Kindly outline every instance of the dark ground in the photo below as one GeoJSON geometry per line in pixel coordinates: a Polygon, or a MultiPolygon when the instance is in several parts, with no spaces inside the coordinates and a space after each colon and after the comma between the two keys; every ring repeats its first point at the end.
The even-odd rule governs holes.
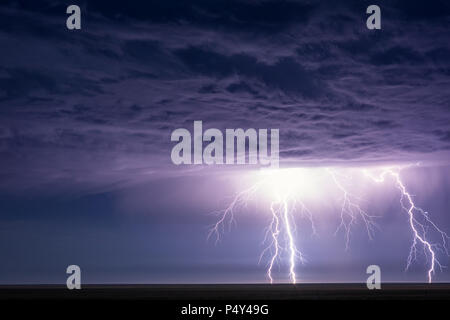
{"type": "Polygon", "coordinates": [[[41,285],[37,286],[0,286],[0,300],[73,300],[160,300],[164,301],[179,300],[248,300],[353,300],[411,300],[432,300],[441,299],[450,300],[450,284],[383,284],[381,290],[368,290],[365,284],[299,284],[295,285],[283,284],[270,285],[264,284],[228,284],[226,285],[84,285],[81,290],[69,290],[64,286],[41,285]]]}

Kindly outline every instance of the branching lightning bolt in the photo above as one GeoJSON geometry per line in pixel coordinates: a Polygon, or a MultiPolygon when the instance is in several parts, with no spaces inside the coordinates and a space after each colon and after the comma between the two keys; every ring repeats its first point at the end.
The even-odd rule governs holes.
{"type": "Polygon", "coordinates": [[[217,243],[220,239],[220,235],[224,230],[226,223],[230,226],[235,223],[234,214],[235,210],[239,209],[239,207],[247,205],[247,203],[257,191],[262,183],[260,182],[241,192],[237,194],[229,205],[224,209],[213,213],[220,217],[218,221],[214,224],[210,231],[208,235],[208,239],[214,235],[216,239],[215,241],[217,245],[217,243]]]}
{"type": "Polygon", "coordinates": [[[423,247],[425,256],[430,256],[429,261],[429,268],[427,274],[429,283],[432,283],[432,276],[434,273],[437,265],[440,269],[444,268],[437,258],[436,249],[442,249],[447,255],[449,254],[447,244],[449,236],[436,225],[430,218],[428,212],[415,205],[412,195],[407,190],[405,185],[401,179],[399,171],[389,168],[382,171],[379,177],[375,177],[365,170],[365,175],[369,177],[374,181],[379,183],[384,182],[387,175],[391,176],[394,180],[397,188],[399,189],[401,194],[400,203],[401,207],[408,215],[408,219],[409,225],[413,234],[413,240],[407,260],[406,270],[409,269],[412,262],[416,261],[417,257],[417,247],[420,243],[423,247]],[[427,229],[431,228],[440,235],[442,242],[441,244],[431,243],[427,238],[427,229]],[[424,220],[423,224],[419,219],[424,220]]]}
{"type": "MultiPolygon", "coordinates": [[[[307,260],[296,245],[295,236],[297,230],[297,226],[293,215],[297,212],[310,221],[313,235],[316,234],[312,213],[301,200],[294,196],[292,190],[285,190],[283,193],[277,190],[275,198],[270,205],[271,220],[267,228],[263,242],[268,244],[261,254],[260,261],[268,254],[270,257],[267,268],[267,276],[272,284],[274,280],[273,275],[273,270],[280,257],[283,252],[287,252],[289,264],[289,275],[291,282],[295,284],[297,282],[296,265],[297,260],[303,263],[307,260]]],[[[259,190],[264,187],[266,188],[271,185],[271,176],[263,178],[252,186],[237,194],[226,208],[214,213],[219,215],[218,221],[211,227],[208,238],[215,236],[216,242],[220,240],[220,235],[224,230],[226,225],[230,226],[235,223],[234,216],[234,212],[247,205],[248,201],[252,199],[259,190]]]]}
{"type": "MultiPolygon", "coordinates": [[[[361,218],[364,223],[370,240],[373,237],[376,225],[373,221],[375,217],[370,215],[359,206],[356,201],[362,200],[360,198],[354,195],[347,190],[340,181],[338,177],[340,174],[335,171],[331,169],[327,169],[327,171],[331,176],[333,181],[336,186],[342,193],[342,206],[340,212],[340,223],[336,231],[337,234],[341,229],[345,231],[346,245],[346,250],[348,250],[350,240],[351,228],[355,223],[358,217],[361,218]]],[[[341,176],[346,179],[350,177],[341,175],[341,176]]]]}

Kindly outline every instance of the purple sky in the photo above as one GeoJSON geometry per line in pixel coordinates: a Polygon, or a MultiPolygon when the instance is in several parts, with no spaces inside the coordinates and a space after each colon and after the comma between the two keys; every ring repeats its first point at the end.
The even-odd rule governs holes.
{"type": "MultiPolygon", "coordinates": [[[[58,1],[3,1],[0,7],[0,256],[0,283],[41,282],[65,282],[65,266],[72,263],[87,267],[86,278],[91,282],[221,282],[264,281],[264,267],[257,264],[264,218],[254,224],[246,217],[217,247],[205,240],[208,227],[214,220],[207,214],[224,204],[224,199],[234,194],[237,171],[215,174],[217,167],[174,166],[170,158],[172,130],[182,127],[192,130],[194,120],[202,120],[205,128],[280,128],[280,166],[362,165],[380,163],[422,162],[425,166],[410,171],[410,186],[423,208],[433,211],[445,230],[449,231],[450,82],[450,6],[444,1],[377,1],[382,10],[382,30],[370,31],[365,27],[367,1],[274,1],[168,1],[135,2],[79,1],[82,12],[82,31],[68,31],[65,26],[65,3],[58,1]]],[[[392,220],[383,212],[383,230],[375,244],[362,237],[348,253],[332,234],[309,244],[311,263],[305,266],[305,278],[315,281],[365,281],[364,266],[370,264],[370,250],[389,271],[388,279],[399,281],[423,281],[423,265],[419,265],[406,276],[403,272],[410,236],[403,228],[405,221],[394,197],[376,211],[399,212],[392,220]],[[397,245],[387,246],[399,233],[397,245]],[[377,251],[388,246],[390,252],[377,251]]],[[[449,281],[450,275],[446,270],[439,279],[449,281]]],[[[260,209],[248,209],[250,216],[260,209]]]]}

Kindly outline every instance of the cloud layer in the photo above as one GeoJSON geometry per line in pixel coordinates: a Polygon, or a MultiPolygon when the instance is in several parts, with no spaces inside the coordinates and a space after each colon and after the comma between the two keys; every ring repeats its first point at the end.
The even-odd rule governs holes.
{"type": "Polygon", "coordinates": [[[294,165],[342,162],[362,163],[376,161],[390,162],[428,160],[447,161],[450,147],[450,89],[449,5],[442,1],[425,2],[379,1],[382,12],[382,31],[369,31],[365,26],[367,1],[352,1],[342,4],[308,1],[170,1],[113,3],[99,0],[82,6],[82,31],[68,31],[65,27],[65,6],[55,1],[28,4],[6,1],[0,8],[0,113],[0,178],[2,188],[50,185],[104,187],[172,173],[175,168],[170,159],[170,134],[175,128],[183,127],[192,130],[193,120],[202,120],[205,127],[228,128],[280,128],[281,165],[294,165]]]}

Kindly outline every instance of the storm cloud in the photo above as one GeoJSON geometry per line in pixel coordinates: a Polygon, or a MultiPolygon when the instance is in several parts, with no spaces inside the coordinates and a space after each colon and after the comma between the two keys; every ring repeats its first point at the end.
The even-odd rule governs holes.
{"type": "MultiPolygon", "coordinates": [[[[423,161],[447,162],[450,148],[449,130],[450,80],[449,5],[443,1],[429,3],[378,1],[382,11],[382,30],[368,30],[365,25],[367,1],[351,1],[341,4],[320,1],[243,1],[226,1],[149,1],[145,3],[96,1],[82,4],[82,31],[70,31],[65,28],[65,7],[63,2],[43,1],[38,4],[7,1],[0,6],[0,159],[1,188],[32,187],[55,183],[61,187],[106,187],[181,172],[170,161],[170,133],[180,126],[192,130],[193,120],[202,120],[206,128],[280,128],[280,166],[309,164],[423,161]]],[[[180,168],[186,172],[198,168],[180,168]]]]}

